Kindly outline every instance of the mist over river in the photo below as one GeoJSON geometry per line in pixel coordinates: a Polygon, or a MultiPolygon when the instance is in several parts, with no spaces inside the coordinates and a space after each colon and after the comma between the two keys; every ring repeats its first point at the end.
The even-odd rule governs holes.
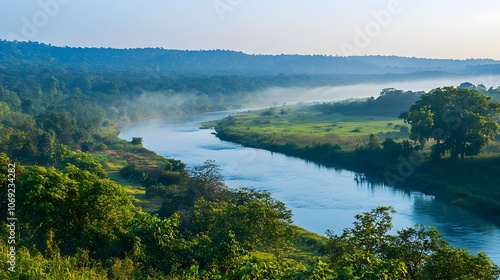
{"type": "Polygon", "coordinates": [[[322,234],[329,228],[339,235],[343,228],[352,226],[354,215],[369,211],[378,206],[393,206],[397,212],[393,217],[394,230],[419,224],[435,226],[451,245],[467,249],[474,253],[483,251],[498,264],[500,264],[500,227],[467,210],[458,207],[434,197],[418,192],[398,189],[388,186],[366,182],[362,183],[355,179],[361,175],[350,171],[323,167],[300,159],[258,149],[243,147],[241,145],[220,140],[213,134],[213,130],[199,129],[202,122],[220,119],[239,111],[226,111],[140,121],[121,127],[120,138],[129,140],[133,137],[143,137],[143,146],[163,156],[181,160],[190,167],[201,165],[208,159],[214,160],[224,169],[223,174],[226,184],[232,188],[244,186],[268,190],[278,199],[284,202],[293,212],[294,223],[311,231],[322,234]]]}

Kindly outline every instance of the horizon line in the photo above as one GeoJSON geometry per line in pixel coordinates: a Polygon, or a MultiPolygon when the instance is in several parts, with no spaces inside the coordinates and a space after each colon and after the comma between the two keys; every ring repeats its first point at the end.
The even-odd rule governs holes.
{"type": "Polygon", "coordinates": [[[27,40],[25,41],[11,40],[0,38],[0,41],[11,43],[35,43],[51,47],[61,48],[102,49],[125,50],[158,49],[168,51],[183,51],[187,52],[191,51],[195,52],[212,51],[221,51],[239,53],[251,56],[255,55],[256,56],[314,56],[346,58],[359,57],[388,57],[410,59],[437,60],[468,61],[466,60],[491,60],[500,63],[500,59],[496,59],[487,57],[449,58],[424,57],[408,56],[392,54],[365,54],[346,56],[335,54],[327,54],[311,53],[307,54],[299,53],[254,53],[231,49],[181,49],[167,48],[160,46],[129,47],[92,46],[56,45],[44,42],[27,40]]]}

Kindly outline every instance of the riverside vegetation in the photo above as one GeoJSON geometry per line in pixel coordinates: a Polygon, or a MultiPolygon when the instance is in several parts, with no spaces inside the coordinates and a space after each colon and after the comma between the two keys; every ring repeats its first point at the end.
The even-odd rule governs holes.
{"type": "MultiPolygon", "coordinates": [[[[58,62],[61,56],[46,60],[47,46],[38,46],[34,43],[2,43],[2,59],[0,67],[0,185],[2,189],[0,203],[0,279],[431,279],[497,279],[500,274],[499,268],[484,254],[473,255],[464,250],[449,246],[435,229],[419,225],[390,234],[392,207],[384,206],[357,215],[355,224],[339,235],[329,232],[323,237],[294,226],[291,222],[292,213],[268,192],[250,188],[230,189],[225,186],[217,163],[208,160],[203,166],[188,168],[180,161],[161,157],[142,147],[142,138],[136,137],[128,141],[118,139],[116,127],[125,121],[155,116],[228,107],[241,93],[230,94],[230,86],[217,95],[194,94],[181,106],[154,107],[148,112],[151,102],[140,103],[136,89],[142,86],[170,87],[166,83],[179,90],[195,89],[198,82],[214,80],[239,81],[238,77],[174,76],[139,80],[145,69],[121,66],[117,69],[90,63],[58,62]],[[17,219],[13,244],[8,237],[12,231],[8,226],[8,203],[14,201],[7,194],[8,184],[15,184],[15,215],[17,219]],[[11,252],[16,253],[14,266],[11,252]],[[95,67],[90,75],[89,67],[95,67]]],[[[70,61],[82,56],[82,50],[64,49],[63,56],[70,61]]],[[[100,54],[112,52],[119,50],[101,50],[100,54]]],[[[403,125],[395,119],[392,126],[403,125]]],[[[373,131],[383,124],[373,124],[373,131]]],[[[95,55],[98,50],[85,50],[95,55]]]]}
{"type": "Polygon", "coordinates": [[[274,107],[260,111],[241,113],[223,120],[205,124],[205,126],[214,126],[219,138],[240,143],[247,146],[267,149],[337,167],[365,173],[370,180],[414,189],[442,197],[455,204],[472,210],[500,223],[500,181],[497,175],[500,170],[500,142],[498,138],[498,119],[499,105],[484,94],[498,98],[498,93],[492,89],[488,90],[464,82],[458,89],[452,88],[437,89],[427,93],[385,89],[378,98],[290,107],[274,107]],[[457,142],[453,139],[462,139],[460,148],[456,148],[457,142]],[[463,160],[455,160],[460,154],[463,160]]]}

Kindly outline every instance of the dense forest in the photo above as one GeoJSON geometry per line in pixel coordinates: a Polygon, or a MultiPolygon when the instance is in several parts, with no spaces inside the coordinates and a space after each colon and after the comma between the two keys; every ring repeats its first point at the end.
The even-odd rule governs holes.
{"type": "MultiPolygon", "coordinates": [[[[330,63],[345,59],[317,56],[252,56],[226,51],[169,51],[158,49],[131,50],[60,48],[40,44],[0,41],[0,183],[2,190],[0,205],[0,258],[2,262],[1,279],[427,279],[434,277],[441,279],[496,279],[500,274],[499,268],[484,254],[473,255],[462,249],[449,246],[435,229],[419,226],[392,233],[391,207],[382,207],[357,215],[353,227],[338,235],[329,231],[326,238],[309,233],[291,224],[292,213],[268,192],[249,188],[229,189],[222,179],[220,168],[212,160],[199,167],[187,167],[179,160],[162,158],[142,147],[140,137],[127,141],[118,139],[117,124],[144,118],[239,107],[252,91],[272,86],[288,86],[345,83],[343,67],[334,67],[328,71],[330,63]],[[159,200],[160,208],[150,211],[141,208],[123,186],[118,184],[119,180],[136,183],[145,189],[146,198],[159,200]]],[[[348,76],[349,83],[365,79],[386,79],[392,75],[381,75],[404,61],[411,65],[395,74],[408,75],[412,71],[436,71],[441,67],[460,73],[476,73],[485,67],[496,72],[496,61],[484,60],[462,61],[429,61],[399,58],[357,57],[346,66],[355,68],[372,65],[369,72],[348,76]]]]}
{"type": "Polygon", "coordinates": [[[396,74],[402,74],[431,73],[435,76],[445,74],[470,74],[474,75],[486,73],[500,73],[500,61],[488,59],[474,59],[462,60],[409,58],[390,56],[355,56],[347,57],[316,55],[250,55],[239,52],[224,50],[199,51],[167,50],[159,48],[127,49],[94,48],[57,47],[31,42],[16,42],[0,41],[0,59],[3,63],[16,65],[46,67],[52,69],[56,67],[72,68],[76,65],[93,71],[102,70],[134,69],[155,73],[213,75],[243,75],[264,76],[287,75],[330,75],[349,74],[376,75],[389,73],[396,74]]]}

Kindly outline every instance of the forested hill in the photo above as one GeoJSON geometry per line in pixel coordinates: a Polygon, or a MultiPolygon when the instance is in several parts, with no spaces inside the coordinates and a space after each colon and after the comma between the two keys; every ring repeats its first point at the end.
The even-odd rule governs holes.
{"type": "Polygon", "coordinates": [[[56,68],[83,68],[95,70],[102,69],[112,69],[116,70],[131,69],[139,69],[174,74],[224,75],[230,74],[245,75],[319,75],[352,74],[372,75],[377,74],[405,74],[430,72],[436,74],[485,74],[500,73],[500,61],[488,59],[478,59],[460,60],[409,58],[390,56],[359,56],[347,57],[316,55],[251,55],[240,52],[224,50],[202,50],[198,51],[168,50],[157,48],[127,49],[95,48],[57,47],[34,42],[11,42],[1,40],[0,45],[0,69],[12,66],[19,66],[56,68]]]}

